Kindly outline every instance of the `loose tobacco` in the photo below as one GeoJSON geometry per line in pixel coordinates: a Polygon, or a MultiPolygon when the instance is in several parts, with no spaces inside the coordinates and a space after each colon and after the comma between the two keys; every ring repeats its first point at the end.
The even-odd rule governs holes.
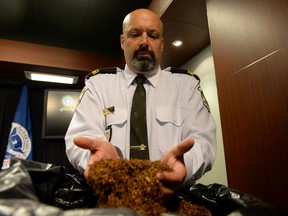
{"type": "Polygon", "coordinates": [[[98,199],[96,206],[98,208],[110,208],[125,207],[133,211],[146,215],[157,216],[163,213],[174,213],[183,215],[212,216],[211,212],[205,207],[194,204],[189,201],[181,199],[167,200],[164,202],[162,190],[162,184],[155,177],[156,173],[163,171],[173,171],[167,165],[158,161],[153,161],[134,159],[129,160],[125,159],[106,159],[94,163],[90,168],[89,173],[88,180],[92,185],[94,194],[98,199]]]}

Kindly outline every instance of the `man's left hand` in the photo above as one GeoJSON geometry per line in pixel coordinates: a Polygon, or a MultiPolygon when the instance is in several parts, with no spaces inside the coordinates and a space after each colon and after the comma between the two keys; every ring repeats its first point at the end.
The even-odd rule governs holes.
{"type": "Polygon", "coordinates": [[[194,140],[191,138],[187,138],[181,142],[176,146],[169,149],[164,153],[160,160],[161,162],[165,163],[170,167],[172,168],[172,172],[165,172],[157,173],[156,177],[163,185],[163,192],[165,196],[170,196],[179,190],[182,186],[184,181],[187,174],[187,171],[184,163],[184,159],[183,155],[192,148],[194,144],[194,140]]]}

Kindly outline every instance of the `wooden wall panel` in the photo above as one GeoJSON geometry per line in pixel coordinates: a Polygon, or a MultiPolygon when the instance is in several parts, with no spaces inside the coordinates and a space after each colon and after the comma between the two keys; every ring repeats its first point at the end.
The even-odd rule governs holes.
{"type": "Polygon", "coordinates": [[[275,205],[279,205],[284,201],[286,196],[283,192],[288,190],[288,175],[286,165],[288,165],[288,159],[287,155],[288,149],[288,138],[287,134],[288,130],[288,79],[282,76],[288,73],[288,64],[286,63],[288,54],[288,50],[285,49],[266,59],[246,69],[240,73],[233,75],[230,79],[226,79],[218,83],[218,90],[219,102],[221,109],[221,116],[227,170],[228,180],[229,186],[236,188],[261,198],[275,205]]]}
{"type": "Polygon", "coordinates": [[[82,51],[36,44],[24,42],[0,39],[0,84],[4,82],[24,82],[25,78],[24,75],[24,71],[29,70],[46,73],[50,73],[74,76],[79,76],[77,87],[82,88],[84,84],[84,77],[90,72],[98,68],[116,66],[122,68],[125,66],[124,55],[108,55],[97,53],[86,52],[82,51]]]}
{"type": "Polygon", "coordinates": [[[288,1],[274,0],[252,1],[230,0],[207,0],[207,9],[210,35],[214,61],[217,74],[217,80],[220,80],[231,74],[236,72],[242,69],[248,65],[281,48],[288,46],[288,1]]]}
{"type": "Polygon", "coordinates": [[[75,50],[63,48],[49,46],[30,43],[10,40],[0,39],[0,61],[26,64],[44,66],[76,70],[85,71],[91,71],[103,67],[111,67],[111,64],[118,66],[118,65],[123,66],[124,62],[123,56],[115,56],[96,53],[93,53],[75,50]]]}
{"type": "Polygon", "coordinates": [[[288,52],[288,2],[279,0],[248,1],[238,0],[207,0],[208,19],[212,51],[214,59],[218,92],[221,119],[228,180],[229,186],[253,195],[288,212],[288,208],[286,203],[288,190],[288,175],[287,171],[288,159],[287,155],[288,151],[288,52]]]}

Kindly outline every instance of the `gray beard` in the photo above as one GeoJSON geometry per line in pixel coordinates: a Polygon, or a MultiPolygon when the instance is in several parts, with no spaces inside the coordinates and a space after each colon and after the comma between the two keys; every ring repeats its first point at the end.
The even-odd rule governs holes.
{"type": "Polygon", "coordinates": [[[148,60],[144,59],[146,60],[141,59],[143,60],[139,60],[136,58],[134,58],[131,63],[132,67],[137,70],[141,72],[145,72],[153,70],[155,68],[155,64],[156,64],[154,59],[148,60]]]}

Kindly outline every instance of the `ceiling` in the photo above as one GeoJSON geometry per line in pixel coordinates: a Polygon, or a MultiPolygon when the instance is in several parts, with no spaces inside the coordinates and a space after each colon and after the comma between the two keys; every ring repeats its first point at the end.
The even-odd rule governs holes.
{"type": "MultiPolygon", "coordinates": [[[[53,46],[91,52],[118,55],[123,55],[120,45],[119,39],[122,29],[122,21],[126,14],[135,9],[140,8],[148,8],[155,10],[152,4],[158,9],[162,7],[162,14],[161,18],[164,24],[164,40],[165,38],[164,51],[161,66],[164,68],[168,66],[180,67],[189,60],[210,44],[205,0],[168,0],[165,6],[161,5],[165,0],[120,0],[33,0],[0,0],[0,38],[53,46]],[[180,47],[173,47],[172,42],[177,39],[181,39],[185,43],[180,47]]],[[[9,80],[11,76],[1,73],[1,69],[4,67],[13,67],[11,63],[7,66],[7,62],[0,61],[0,80],[9,80]]],[[[116,65],[111,62],[112,66],[116,65]]]]}

